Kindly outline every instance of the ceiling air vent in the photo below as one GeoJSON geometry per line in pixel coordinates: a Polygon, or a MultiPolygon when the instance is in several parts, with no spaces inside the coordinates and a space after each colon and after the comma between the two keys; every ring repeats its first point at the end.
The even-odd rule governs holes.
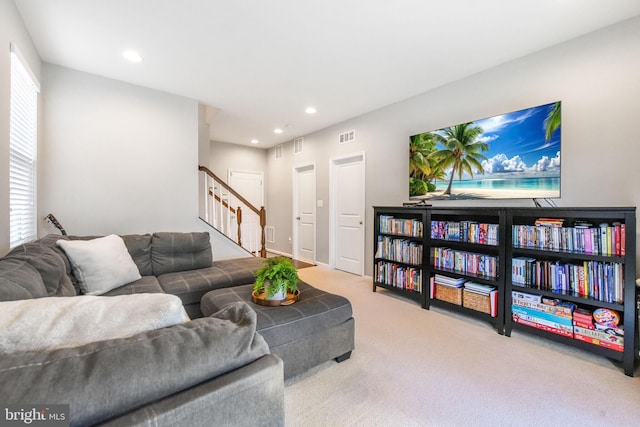
{"type": "Polygon", "coordinates": [[[282,158],[282,144],[280,144],[275,147],[275,158],[278,159],[282,158]]]}
{"type": "Polygon", "coordinates": [[[355,141],[355,130],[352,130],[339,134],[339,144],[342,144],[355,141]]]}
{"type": "Polygon", "coordinates": [[[303,152],[303,143],[304,139],[303,137],[299,137],[299,138],[294,139],[293,143],[294,149],[294,154],[299,154],[303,152]]]}

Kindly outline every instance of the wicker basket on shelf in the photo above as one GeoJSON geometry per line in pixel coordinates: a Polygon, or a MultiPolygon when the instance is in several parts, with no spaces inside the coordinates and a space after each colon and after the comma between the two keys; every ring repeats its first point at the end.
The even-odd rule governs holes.
{"type": "Polygon", "coordinates": [[[488,314],[492,313],[491,312],[491,308],[490,299],[489,295],[484,295],[469,291],[465,289],[463,291],[463,306],[468,308],[488,314]]]}
{"type": "Polygon", "coordinates": [[[458,305],[462,305],[463,301],[462,288],[456,288],[442,285],[435,283],[435,299],[445,301],[454,304],[458,305]]]}

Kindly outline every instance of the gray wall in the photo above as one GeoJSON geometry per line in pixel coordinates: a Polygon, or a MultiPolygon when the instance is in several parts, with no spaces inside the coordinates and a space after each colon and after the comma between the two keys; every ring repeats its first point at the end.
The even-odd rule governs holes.
{"type": "MultiPolygon", "coordinates": [[[[234,170],[256,172],[265,172],[267,167],[267,153],[265,149],[247,146],[242,146],[221,142],[211,141],[210,147],[209,169],[220,178],[228,183],[228,170],[234,170]]],[[[265,188],[267,179],[265,175],[265,188]]]]}
{"type": "MultiPolygon", "coordinates": [[[[43,145],[39,153],[41,169],[39,180],[39,218],[53,212],[69,233],[99,235],[111,233],[122,234],[161,231],[212,231],[198,217],[198,157],[203,154],[198,142],[203,130],[197,101],[45,63],[43,70],[43,145]]],[[[214,256],[218,259],[247,254],[234,248],[223,239],[215,239],[214,256]]],[[[56,232],[42,220],[39,235],[56,232]]]]}
{"type": "MultiPolygon", "coordinates": [[[[325,207],[317,209],[317,261],[329,264],[328,224],[329,220],[329,163],[331,158],[358,151],[366,151],[366,211],[365,274],[372,275],[373,237],[373,205],[399,205],[408,199],[408,137],[414,134],[558,100],[562,100],[562,196],[555,202],[560,206],[636,206],[640,203],[637,131],[640,109],[640,17],[638,17],[502,65],[470,77],[306,136],[303,154],[292,156],[292,142],[285,144],[282,159],[276,160],[270,149],[268,173],[270,183],[266,208],[280,230],[291,230],[291,188],[293,167],[299,162],[315,160],[317,167],[317,198],[325,201],[325,207]],[[357,141],[339,146],[338,133],[356,129],[357,141]]],[[[434,202],[433,205],[470,206],[534,206],[531,200],[434,202]]],[[[278,239],[274,249],[290,253],[291,249],[287,242],[278,239]]]]}
{"type": "Polygon", "coordinates": [[[8,0],[0,0],[0,59],[0,142],[0,189],[0,255],[4,255],[9,249],[9,136],[11,72],[11,65],[10,44],[15,43],[37,79],[40,80],[41,61],[30,37],[12,1],[8,0]]]}

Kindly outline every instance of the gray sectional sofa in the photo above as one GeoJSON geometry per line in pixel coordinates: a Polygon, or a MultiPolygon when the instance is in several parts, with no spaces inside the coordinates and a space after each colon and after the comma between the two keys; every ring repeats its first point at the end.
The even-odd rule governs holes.
{"type": "MultiPolygon", "coordinates": [[[[253,283],[255,271],[262,261],[251,257],[213,263],[208,233],[156,233],[152,234],[121,236],[140,274],[141,278],[103,293],[107,296],[148,293],[164,293],[178,296],[192,320],[164,328],[146,331],[129,337],[95,341],[83,345],[42,351],[21,351],[0,354],[0,400],[3,405],[69,404],[70,426],[97,425],[122,426],[147,425],[182,425],[197,426],[228,425],[275,426],[284,424],[284,389],[282,360],[270,353],[267,342],[256,331],[256,313],[244,302],[231,303],[203,318],[199,303],[203,295],[212,290],[253,283]]],[[[0,305],[48,297],[73,297],[82,293],[82,286],[66,253],[55,243],[59,240],[85,240],[91,238],[51,235],[16,248],[0,260],[0,305]]],[[[127,314],[115,311],[107,315],[126,318],[127,314]]]]}

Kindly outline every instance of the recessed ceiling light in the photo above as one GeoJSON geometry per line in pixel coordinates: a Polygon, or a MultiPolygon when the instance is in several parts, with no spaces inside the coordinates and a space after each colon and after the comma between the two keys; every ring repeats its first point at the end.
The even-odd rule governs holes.
{"type": "Polygon", "coordinates": [[[309,107],[305,109],[305,112],[308,114],[314,114],[316,113],[316,109],[313,107],[309,107]]]}
{"type": "Polygon", "coordinates": [[[141,62],[142,58],[140,54],[134,50],[124,50],[122,54],[124,58],[132,62],[141,62]]]}
{"type": "Polygon", "coordinates": [[[253,144],[257,144],[260,142],[256,139],[252,139],[250,142],[253,144]]]}
{"type": "Polygon", "coordinates": [[[283,132],[283,130],[279,128],[275,128],[277,129],[274,129],[274,133],[278,134],[282,134],[283,132]]]}

